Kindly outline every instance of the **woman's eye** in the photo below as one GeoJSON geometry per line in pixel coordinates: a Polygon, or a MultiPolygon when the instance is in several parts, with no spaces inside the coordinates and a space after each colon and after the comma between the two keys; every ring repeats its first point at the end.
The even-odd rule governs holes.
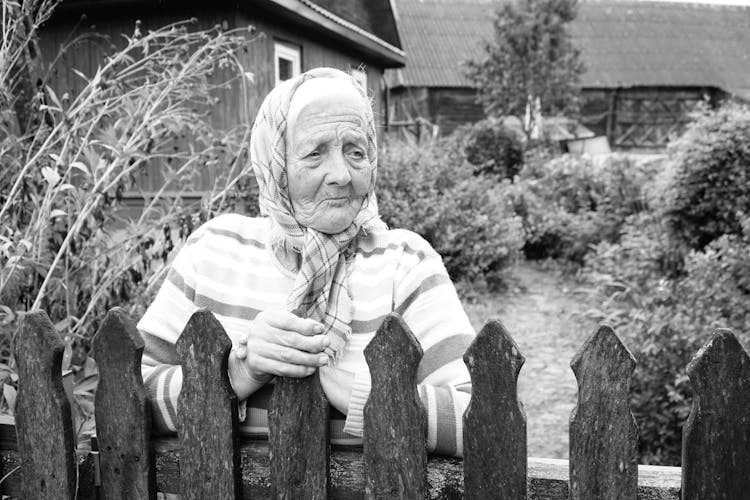
{"type": "Polygon", "coordinates": [[[357,160],[362,160],[366,157],[363,151],[358,149],[351,149],[348,154],[353,158],[357,160]]]}
{"type": "Polygon", "coordinates": [[[311,152],[305,157],[312,159],[316,159],[319,158],[321,154],[319,150],[315,150],[311,152]]]}

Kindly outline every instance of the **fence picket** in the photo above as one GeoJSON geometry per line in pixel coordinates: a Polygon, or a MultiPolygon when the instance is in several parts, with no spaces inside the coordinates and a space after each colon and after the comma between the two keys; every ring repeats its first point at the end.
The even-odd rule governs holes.
{"type": "Polygon", "coordinates": [[[153,453],[149,444],[150,436],[150,405],[141,374],[141,360],[144,347],[144,342],[132,320],[120,307],[110,309],[93,340],[93,349],[99,372],[99,379],[95,397],[96,426],[100,460],[101,492],[102,499],[156,499],[155,473],[153,453]]]}
{"type": "Polygon", "coordinates": [[[464,489],[466,498],[495,498],[522,499],[527,497],[527,442],[525,413],[517,398],[517,378],[525,359],[511,337],[499,321],[488,321],[471,344],[463,358],[470,372],[472,381],[472,399],[464,415],[464,489]]]}
{"type": "Polygon", "coordinates": [[[585,500],[596,498],[619,499],[635,499],[637,495],[638,478],[637,427],[629,406],[629,382],[637,362],[612,329],[601,325],[594,334],[588,338],[570,363],[578,382],[578,401],[570,420],[570,498],[585,500]]]}
{"type": "Polygon", "coordinates": [[[76,466],[75,443],[70,404],[64,392],[61,372],[64,343],[44,311],[33,311],[24,315],[15,341],[14,353],[18,367],[19,387],[16,405],[16,426],[18,446],[22,467],[21,497],[26,499],[47,500],[57,500],[74,497],[76,488],[76,466]]]}
{"type": "Polygon", "coordinates": [[[698,353],[688,366],[687,371],[694,390],[692,411],[684,428],[682,464],[682,495],[683,500],[702,499],[732,499],[747,498],[750,491],[750,357],[730,330],[717,330],[712,338],[698,353]]]}
{"type": "Polygon", "coordinates": [[[329,445],[328,403],[321,386],[317,372],[311,376],[303,378],[280,377],[276,379],[269,407],[269,455],[272,498],[289,499],[303,498],[324,499],[328,497],[330,443],[329,445]]]}
{"type": "Polygon", "coordinates": [[[364,352],[371,376],[371,392],[364,408],[364,430],[365,490],[367,498],[391,499],[396,498],[425,498],[427,490],[426,463],[426,433],[427,429],[426,412],[421,403],[416,387],[417,369],[423,354],[421,346],[408,327],[397,313],[392,313],[387,316],[364,352]]]}
{"type": "Polygon", "coordinates": [[[199,500],[209,498],[220,500],[230,500],[238,497],[240,490],[240,478],[239,474],[240,458],[237,443],[237,429],[238,423],[237,400],[229,382],[227,371],[227,363],[231,342],[218,320],[207,309],[201,309],[192,315],[176,344],[183,371],[183,383],[178,402],[178,432],[181,444],[180,463],[180,472],[183,485],[183,498],[199,500]]]}

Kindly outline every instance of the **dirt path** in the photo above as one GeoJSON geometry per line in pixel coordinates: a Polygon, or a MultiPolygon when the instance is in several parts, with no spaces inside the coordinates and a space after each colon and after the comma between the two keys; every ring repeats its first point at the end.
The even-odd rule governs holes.
{"type": "Polygon", "coordinates": [[[579,297],[572,292],[576,285],[571,280],[562,278],[555,271],[548,271],[534,263],[521,263],[515,272],[519,289],[507,293],[488,296],[479,303],[465,305],[466,309],[477,331],[485,320],[491,317],[500,319],[516,342],[526,359],[519,376],[519,397],[527,414],[527,433],[529,456],[550,458],[568,458],[568,420],[576,402],[576,381],[570,366],[570,361],[588,335],[592,333],[596,325],[594,321],[581,317],[584,306],[579,297]]]}

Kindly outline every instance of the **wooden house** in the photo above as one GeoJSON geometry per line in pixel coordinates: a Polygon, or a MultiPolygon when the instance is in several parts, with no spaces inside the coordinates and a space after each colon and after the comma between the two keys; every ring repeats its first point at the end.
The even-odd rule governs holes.
{"type": "MultiPolygon", "coordinates": [[[[46,23],[40,37],[40,48],[46,59],[57,57],[60,47],[75,34],[94,32],[108,36],[110,40],[125,43],[122,35],[133,35],[136,19],[141,22],[141,30],[154,29],[174,22],[192,18],[197,19],[196,29],[220,26],[226,30],[237,27],[254,26],[253,43],[248,45],[248,51],[239,55],[242,65],[255,75],[248,95],[242,96],[238,88],[228,92],[210,112],[212,123],[229,128],[241,123],[251,123],[263,98],[280,81],[315,67],[328,66],[354,72],[359,81],[367,87],[372,98],[377,121],[385,122],[385,69],[404,66],[405,56],[400,44],[395,15],[389,0],[246,0],[242,2],[219,0],[208,2],[161,0],[66,0],[59,5],[51,19],[46,23]]],[[[102,62],[108,48],[92,40],[77,45],[61,55],[61,61],[56,64],[49,83],[59,94],[82,84],[74,69],[91,75],[102,62]]],[[[145,173],[138,181],[139,187],[147,192],[160,188],[161,177],[155,172],[145,173]]],[[[197,191],[208,188],[212,180],[209,175],[197,191]]]]}
{"type": "MultiPolygon", "coordinates": [[[[681,131],[688,119],[688,113],[703,99],[713,104],[728,96],[750,101],[750,7],[649,1],[580,0],[577,17],[571,24],[571,34],[581,53],[586,69],[581,79],[583,98],[582,123],[597,134],[607,136],[612,147],[619,149],[652,149],[664,147],[669,139],[681,131]]],[[[492,37],[492,21],[498,0],[396,0],[401,40],[409,56],[406,67],[386,72],[389,90],[389,120],[391,124],[413,123],[418,116],[440,127],[441,133],[449,133],[459,124],[482,119],[483,110],[476,100],[476,89],[464,75],[462,63],[478,56],[483,41],[492,37]]]]}

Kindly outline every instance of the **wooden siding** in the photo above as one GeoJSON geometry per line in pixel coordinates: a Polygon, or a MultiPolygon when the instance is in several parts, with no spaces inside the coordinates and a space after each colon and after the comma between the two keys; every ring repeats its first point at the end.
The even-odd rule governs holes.
{"type": "MultiPolygon", "coordinates": [[[[707,87],[638,87],[622,89],[582,89],[581,123],[598,135],[607,136],[612,148],[622,150],[663,149],[671,139],[682,133],[690,119],[689,114],[699,102],[705,101],[714,106],[727,95],[718,89],[707,87]]],[[[402,130],[408,129],[413,137],[417,130],[422,134],[432,125],[438,127],[439,135],[447,135],[463,124],[476,122],[484,118],[483,106],[477,102],[475,90],[467,88],[400,87],[390,90],[388,107],[390,131],[400,134],[402,130]]]]}
{"type": "MultiPolygon", "coordinates": [[[[264,11],[248,14],[224,6],[208,12],[170,3],[168,11],[161,5],[145,8],[109,7],[105,9],[87,10],[85,20],[79,23],[81,12],[69,8],[54,16],[41,33],[40,46],[46,61],[50,64],[56,57],[60,58],[49,73],[48,84],[60,95],[66,92],[74,93],[82,88],[83,80],[73,70],[77,70],[86,75],[93,75],[109,53],[127,44],[125,37],[133,34],[136,20],[142,20],[141,30],[145,31],[193,17],[199,19],[194,29],[208,29],[220,24],[225,30],[252,25],[255,29],[255,35],[248,31],[246,36],[257,38],[248,47],[248,51],[238,55],[244,70],[254,74],[254,83],[248,86],[245,98],[238,83],[219,94],[219,102],[206,111],[209,119],[214,126],[227,130],[242,124],[251,125],[262,100],[274,85],[274,40],[284,41],[301,46],[302,71],[321,66],[330,66],[345,70],[362,67],[366,69],[369,89],[377,122],[381,130],[385,119],[383,92],[383,67],[359,57],[354,50],[316,34],[302,33],[300,29],[274,21],[264,11]],[[97,35],[87,37],[61,53],[60,49],[72,38],[71,34],[89,33],[97,35]]],[[[160,165],[149,165],[136,180],[137,189],[148,193],[158,190],[163,182],[160,165]]],[[[208,168],[201,173],[196,186],[197,193],[209,189],[218,173],[214,169],[208,168]]],[[[217,72],[216,80],[225,80],[228,75],[217,72]]]]}

